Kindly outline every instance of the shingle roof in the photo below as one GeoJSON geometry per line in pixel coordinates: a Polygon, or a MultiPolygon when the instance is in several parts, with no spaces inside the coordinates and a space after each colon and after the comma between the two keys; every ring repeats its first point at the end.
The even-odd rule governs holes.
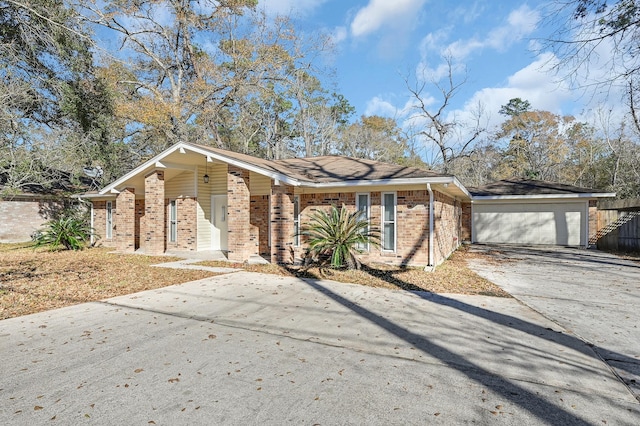
{"type": "Polygon", "coordinates": [[[447,176],[431,171],[414,167],[409,167],[369,160],[338,156],[320,156],[322,157],[299,158],[273,161],[275,163],[285,167],[293,173],[304,176],[306,180],[318,183],[326,183],[363,180],[379,180],[425,178],[447,176]]]}
{"type": "Polygon", "coordinates": [[[350,181],[367,180],[408,179],[450,176],[419,168],[403,166],[370,160],[339,156],[327,156],[278,160],[268,160],[248,155],[202,145],[195,145],[201,148],[208,150],[221,156],[255,165],[261,168],[288,176],[303,182],[318,183],[328,183],[350,181]]]}
{"type": "Polygon", "coordinates": [[[521,195],[553,195],[576,194],[589,194],[603,192],[598,190],[557,183],[535,180],[516,178],[498,181],[479,187],[473,187],[467,188],[473,197],[482,196],[521,195]]]}

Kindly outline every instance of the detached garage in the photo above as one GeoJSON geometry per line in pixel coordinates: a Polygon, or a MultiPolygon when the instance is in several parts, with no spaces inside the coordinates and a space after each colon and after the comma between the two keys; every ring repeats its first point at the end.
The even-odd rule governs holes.
{"type": "Polygon", "coordinates": [[[598,198],[616,196],[611,193],[602,193],[586,188],[533,180],[512,179],[495,182],[482,187],[468,189],[472,196],[471,212],[472,220],[472,243],[487,243],[578,246],[588,247],[591,235],[596,233],[595,221],[596,202],[598,198]]]}

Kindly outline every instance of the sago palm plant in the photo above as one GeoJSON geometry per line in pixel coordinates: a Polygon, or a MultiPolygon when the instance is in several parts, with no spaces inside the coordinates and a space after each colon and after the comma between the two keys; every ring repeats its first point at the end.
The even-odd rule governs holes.
{"type": "Polygon", "coordinates": [[[47,223],[45,229],[37,233],[34,237],[35,247],[48,246],[52,250],[59,249],[61,246],[68,250],[81,250],[89,240],[92,232],[92,227],[88,226],[85,220],[81,218],[72,216],[63,216],[58,219],[52,220],[47,223]]]}
{"type": "Polygon", "coordinates": [[[306,236],[310,254],[315,260],[324,257],[329,258],[332,267],[339,268],[346,266],[350,269],[359,268],[360,264],[356,256],[360,252],[357,245],[379,245],[379,238],[378,234],[370,230],[368,220],[362,216],[360,211],[350,212],[344,205],[339,209],[333,205],[328,212],[319,209],[312,215],[308,224],[302,228],[300,235],[306,236]]]}

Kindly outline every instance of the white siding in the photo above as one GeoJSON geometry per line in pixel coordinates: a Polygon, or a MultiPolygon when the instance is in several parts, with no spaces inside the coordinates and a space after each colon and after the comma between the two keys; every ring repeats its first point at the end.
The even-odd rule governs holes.
{"type": "Polygon", "coordinates": [[[258,196],[270,195],[271,191],[271,178],[252,172],[250,174],[250,191],[251,195],[260,195],[258,196]]]}
{"type": "Polygon", "coordinates": [[[195,190],[194,173],[190,171],[184,171],[165,183],[165,198],[170,198],[172,199],[186,197],[191,197],[195,196],[195,190]]]}
{"type": "Polygon", "coordinates": [[[213,163],[206,166],[198,166],[198,210],[197,214],[198,228],[198,250],[209,250],[211,247],[211,195],[218,195],[227,194],[227,174],[228,168],[226,164],[219,164],[213,163]],[[208,184],[203,183],[203,177],[206,172],[210,176],[208,184]]]}

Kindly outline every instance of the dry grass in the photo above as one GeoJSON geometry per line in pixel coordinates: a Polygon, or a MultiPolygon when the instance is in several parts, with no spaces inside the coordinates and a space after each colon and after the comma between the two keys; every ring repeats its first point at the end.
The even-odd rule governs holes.
{"type": "MultiPolygon", "coordinates": [[[[427,291],[437,293],[453,293],[475,295],[484,295],[500,297],[512,297],[499,287],[470,270],[465,260],[471,257],[491,258],[479,253],[472,253],[464,247],[456,252],[433,272],[426,272],[421,268],[400,267],[380,264],[366,265],[360,270],[342,270],[314,267],[309,268],[287,267],[269,264],[265,265],[234,265],[249,271],[307,278],[320,279],[328,279],[341,282],[393,289],[401,289],[415,291],[427,291]]],[[[199,264],[210,266],[218,266],[229,265],[223,262],[203,262],[199,264]]]]}
{"type": "MultiPolygon", "coordinates": [[[[155,268],[150,265],[177,260],[176,258],[113,254],[109,248],[94,248],[76,252],[70,251],[51,252],[45,249],[32,249],[23,244],[0,244],[0,319],[14,317],[43,311],[181,283],[216,275],[208,271],[182,270],[155,268]]],[[[483,255],[461,249],[433,272],[426,272],[420,268],[404,268],[378,264],[365,266],[359,271],[338,270],[314,267],[305,269],[272,265],[256,265],[230,264],[226,262],[203,262],[199,264],[213,266],[235,266],[249,271],[307,278],[324,279],[384,288],[428,291],[436,293],[455,293],[510,297],[508,293],[471,271],[466,264],[466,258],[483,255]]]]}
{"type": "Polygon", "coordinates": [[[150,265],[175,260],[174,258],[111,254],[112,249],[94,248],[76,252],[70,251],[51,252],[45,249],[31,249],[22,244],[0,244],[0,319],[9,318],[90,301],[94,301],[144,290],[153,289],[186,282],[211,276],[216,274],[207,271],[177,270],[151,267],[150,265]]]}

